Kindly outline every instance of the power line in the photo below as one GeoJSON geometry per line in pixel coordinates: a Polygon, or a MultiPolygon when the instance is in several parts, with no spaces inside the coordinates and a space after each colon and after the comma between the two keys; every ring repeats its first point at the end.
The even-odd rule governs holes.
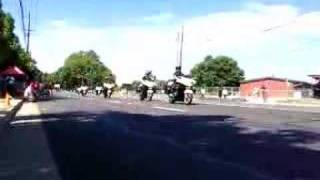
{"type": "Polygon", "coordinates": [[[24,9],[22,0],[19,0],[20,12],[20,14],[22,26],[22,27],[23,34],[25,45],[27,40],[26,38],[26,34],[25,23],[24,19],[25,21],[24,9]]]}
{"type": "MultiPolygon", "coordinates": [[[[26,46],[26,50],[29,54],[30,52],[30,45],[31,29],[31,13],[33,10],[33,1],[31,0],[29,4],[27,9],[28,13],[28,20],[27,24],[28,26],[26,30],[25,19],[25,8],[23,3],[22,0],[19,0],[19,4],[20,10],[21,20],[23,35],[24,41],[26,46]]],[[[36,2],[36,6],[39,6],[38,5],[38,0],[36,2]]],[[[36,8],[38,7],[34,7],[36,8]]]]}
{"type": "Polygon", "coordinates": [[[296,18],[293,20],[283,24],[277,25],[264,29],[263,32],[268,32],[278,29],[288,26],[297,22],[297,18],[299,17],[296,18]]]}
{"type": "Polygon", "coordinates": [[[26,48],[28,53],[30,53],[30,36],[31,28],[30,30],[31,26],[31,19],[30,15],[31,17],[30,12],[29,10],[28,17],[28,23],[27,38],[27,48],[26,48]]]}

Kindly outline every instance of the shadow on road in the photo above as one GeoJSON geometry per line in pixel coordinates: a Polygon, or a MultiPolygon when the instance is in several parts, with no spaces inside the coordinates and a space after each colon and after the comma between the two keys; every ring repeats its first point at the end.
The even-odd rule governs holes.
{"type": "MultiPolygon", "coordinates": [[[[320,179],[319,163],[320,159],[320,152],[306,147],[299,147],[299,145],[320,142],[319,134],[295,130],[286,130],[274,132],[265,131],[251,132],[246,128],[237,126],[237,122],[227,122],[228,116],[185,116],[181,115],[163,116],[155,116],[139,114],[130,114],[122,112],[108,112],[97,114],[89,114],[85,112],[73,112],[60,114],[47,114],[41,115],[41,119],[48,121],[42,124],[50,149],[62,179],[67,180],[73,179],[77,180],[84,179],[137,179],[141,180],[162,179],[246,179],[271,179],[275,178],[284,179],[320,179]]],[[[19,117],[23,119],[40,119],[35,117],[19,117]]]]}

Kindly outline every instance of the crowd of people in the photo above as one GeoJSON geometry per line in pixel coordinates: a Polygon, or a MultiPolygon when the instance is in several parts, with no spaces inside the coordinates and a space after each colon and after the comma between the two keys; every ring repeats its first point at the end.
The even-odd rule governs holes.
{"type": "Polygon", "coordinates": [[[0,86],[1,96],[4,97],[9,95],[11,97],[18,98],[22,98],[30,100],[32,99],[33,101],[42,98],[46,98],[52,95],[52,86],[51,86],[47,84],[41,83],[35,80],[33,80],[21,81],[12,76],[8,76],[6,77],[2,77],[0,80],[0,86]]]}

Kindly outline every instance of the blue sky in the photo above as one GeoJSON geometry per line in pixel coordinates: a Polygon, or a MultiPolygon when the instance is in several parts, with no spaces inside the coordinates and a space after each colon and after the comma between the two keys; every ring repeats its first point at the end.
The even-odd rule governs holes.
{"type": "MultiPolygon", "coordinates": [[[[99,26],[107,24],[121,24],[134,23],[131,19],[140,17],[149,16],[156,14],[160,14],[165,12],[172,13],[181,18],[186,18],[204,15],[215,12],[221,12],[241,9],[246,3],[259,2],[267,5],[284,4],[288,4],[299,7],[305,12],[318,10],[320,7],[320,2],[317,0],[253,0],[250,1],[246,0],[187,0],[189,1],[181,0],[133,0],[70,0],[66,1],[60,0],[23,0],[27,9],[30,8],[34,13],[33,15],[40,24],[45,23],[51,20],[60,19],[65,19],[79,23],[99,26]]],[[[18,0],[2,0],[6,9],[16,15],[18,14],[18,0]]]]}
{"type": "MultiPolygon", "coordinates": [[[[23,0],[26,8],[32,10],[32,26],[33,32],[31,42],[32,55],[37,59],[40,68],[45,71],[51,72],[62,66],[65,58],[74,51],[92,49],[98,52],[103,62],[114,70],[120,82],[125,82],[140,78],[141,74],[147,69],[151,69],[162,79],[170,78],[175,65],[176,46],[175,37],[181,25],[185,25],[186,37],[184,59],[184,70],[189,71],[192,66],[202,60],[207,54],[218,55],[227,55],[233,57],[246,72],[246,78],[252,78],[272,75],[303,80],[308,80],[307,74],[320,73],[320,65],[318,52],[320,51],[320,0],[230,0],[226,1],[210,0],[134,0],[43,0],[23,0]],[[272,31],[263,31],[271,27],[272,31]]],[[[18,4],[18,0],[3,0],[5,10],[10,12],[16,19],[16,32],[21,38],[21,31],[18,4]]]]}

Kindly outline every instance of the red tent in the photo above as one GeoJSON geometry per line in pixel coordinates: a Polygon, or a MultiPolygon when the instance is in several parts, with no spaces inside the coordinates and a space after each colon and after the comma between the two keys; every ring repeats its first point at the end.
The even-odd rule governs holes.
{"type": "Polygon", "coordinates": [[[0,73],[1,76],[24,76],[26,75],[21,69],[16,66],[11,66],[1,72],[0,73]]]}

